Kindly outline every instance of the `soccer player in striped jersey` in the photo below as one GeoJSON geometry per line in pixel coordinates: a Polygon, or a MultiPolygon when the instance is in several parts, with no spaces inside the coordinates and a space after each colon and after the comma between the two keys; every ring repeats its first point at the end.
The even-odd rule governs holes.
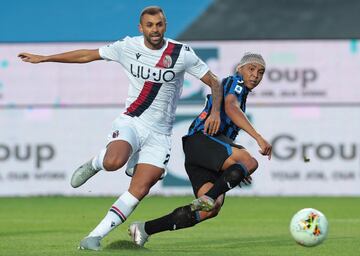
{"type": "Polygon", "coordinates": [[[236,75],[225,78],[222,82],[224,99],[220,113],[221,117],[221,124],[218,133],[214,136],[205,133],[205,125],[207,118],[211,115],[214,99],[212,95],[208,95],[206,105],[204,109],[191,124],[187,135],[183,137],[183,148],[185,155],[185,168],[191,182],[196,199],[190,204],[176,209],[168,215],[149,221],[132,223],[129,228],[129,233],[134,243],[140,246],[144,245],[150,235],[169,230],[175,230],[193,226],[202,221],[216,216],[220,210],[223,203],[225,193],[242,182],[246,184],[251,183],[251,174],[258,168],[258,162],[245,148],[233,142],[241,128],[255,140],[260,148],[259,152],[270,160],[272,147],[254,128],[245,115],[247,94],[259,84],[265,71],[265,62],[261,55],[253,53],[245,53],[236,69],[236,75]]]}
{"type": "Polygon", "coordinates": [[[128,37],[95,50],[79,50],[48,56],[36,55],[28,53],[20,53],[19,56],[23,61],[32,63],[51,62],[74,63],[85,63],[98,60],[116,61],[122,65],[130,81],[128,96],[126,102],[126,110],[113,122],[113,129],[110,133],[107,146],[96,156],[78,168],[74,173],[71,180],[71,185],[75,188],[80,186],[101,170],[110,171],[118,170],[127,163],[126,173],[132,178],[129,188],[113,204],[104,218],[93,231],[80,242],[80,249],[100,250],[100,240],[116,227],[126,220],[141,200],[146,196],[153,185],[164,176],[166,166],[169,160],[171,143],[170,136],[175,117],[176,106],[182,90],[185,72],[192,74],[210,87],[213,95],[213,102],[212,111],[205,123],[205,131],[212,136],[218,131],[220,124],[220,106],[222,99],[222,89],[219,81],[204,62],[199,58],[189,46],[164,37],[166,29],[166,20],[163,10],[159,7],[151,6],[144,9],[140,16],[139,30],[144,35],[135,37],[128,37]]]}

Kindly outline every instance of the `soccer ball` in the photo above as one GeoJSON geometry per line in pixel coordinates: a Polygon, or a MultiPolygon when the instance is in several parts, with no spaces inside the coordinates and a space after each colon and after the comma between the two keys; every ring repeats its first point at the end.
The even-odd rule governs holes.
{"type": "Polygon", "coordinates": [[[328,222],[324,214],[317,210],[312,208],[306,208],[299,211],[295,214],[291,220],[290,225],[290,231],[292,236],[298,244],[308,247],[317,245],[324,241],[327,235],[328,231],[328,222]]]}

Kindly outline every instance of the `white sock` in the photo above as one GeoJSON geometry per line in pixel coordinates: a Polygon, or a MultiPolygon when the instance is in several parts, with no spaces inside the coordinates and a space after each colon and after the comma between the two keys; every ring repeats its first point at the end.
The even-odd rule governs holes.
{"type": "Polygon", "coordinates": [[[105,158],[106,149],[104,149],[100,151],[98,155],[93,158],[92,163],[93,168],[97,170],[105,170],[104,165],[103,167],[104,156],[105,158]]]}
{"type": "Polygon", "coordinates": [[[108,234],[109,232],[122,223],[125,222],[128,217],[133,211],[136,207],[139,202],[140,201],[127,191],[126,191],[116,200],[102,221],[98,225],[88,236],[101,236],[102,238],[108,234]]]}

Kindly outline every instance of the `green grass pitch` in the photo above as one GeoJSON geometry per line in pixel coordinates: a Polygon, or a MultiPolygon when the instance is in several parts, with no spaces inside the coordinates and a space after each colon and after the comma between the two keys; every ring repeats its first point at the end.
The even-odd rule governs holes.
{"type": "Polygon", "coordinates": [[[192,197],[161,197],[153,196],[144,199],[127,222],[119,227],[107,236],[102,242],[103,250],[98,252],[76,250],[78,243],[103,217],[115,198],[105,197],[90,198],[82,197],[41,197],[19,198],[0,198],[0,256],[31,255],[42,256],[87,255],[144,255],[148,256],[153,255],[260,255],[297,255],[301,256],[312,255],[360,255],[360,197],[337,197],[333,198],[315,197],[228,197],[218,217],[198,225],[192,228],[158,234],[151,237],[145,248],[138,248],[131,243],[127,233],[127,227],[132,221],[149,219],[163,215],[171,211],[176,207],[186,204],[191,201],[192,197]],[[328,238],[324,243],[316,247],[308,248],[297,245],[292,239],[289,232],[289,222],[293,214],[298,210],[306,207],[317,208],[327,216],[330,227],[328,238]]]}

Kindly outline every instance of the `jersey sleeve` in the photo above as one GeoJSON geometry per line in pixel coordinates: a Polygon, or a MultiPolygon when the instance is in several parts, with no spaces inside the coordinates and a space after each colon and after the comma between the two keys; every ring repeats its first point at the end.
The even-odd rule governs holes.
{"type": "Polygon", "coordinates": [[[236,95],[234,96],[239,96],[241,93],[242,92],[244,83],[243,80],[236,79],[235,77],[229,77],[225,79],[227,80],[222,81],[224,82],[224,89],[225,95],[232,94],[236,95]]]}
{"type": "Polygon", "coordinates": [[[240,96],[243,89],[243,80],[240,80],[233,76],[227,77],[229,78],[224,79],[222,83],[224,87],[224,97],[225,97],[230,94],[231,94],[235,95],[238,99],[240,102],[240,96]]]}
{"type": "Polygon", "coordinates": [[[209,68],[206,63],[203,62],[195,53],[192,48],[186,45],[184,45],[185,71],[199,79],[201,79],[209,70],[209,68]]]}
{"type": "Polygon", "coordinates": [[[120,40],[110,44],[103,46],[99,48],[99,53],[102,59],[109,61],[113,61],[120,62],[122,57],[122,53],[125,46],[126,41],[126,37],[124,40],[120,40]]]}

